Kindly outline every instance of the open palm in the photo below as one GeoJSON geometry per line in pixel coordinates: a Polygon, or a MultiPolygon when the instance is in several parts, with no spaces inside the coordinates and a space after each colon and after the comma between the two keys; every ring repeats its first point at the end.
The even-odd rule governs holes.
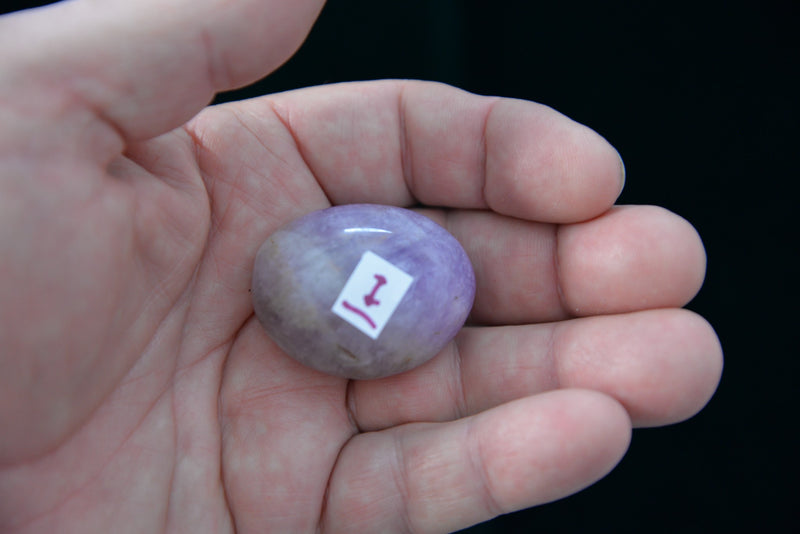
{"type": "Polygon", "coordinates": [[[624,177],[616,152],[598,135],[545,107],[518,101],[480,97],[428,82],[380,82],[320,87],[207,109],[182,126],[214,91],[245,83],[281,63],[298,46],[319,8],[318,2],[246,1],[224,10],[214,2],[193,2],[190,10],[162,13],[143,2],[88,8],[78,1],[0,20],[2,51],[24,36],[44,36],[6,62],[0,97],[0,248],[0,531],[447,532],[503,513],[566,496],[605,475],[624,454],[632,425],[660,425],[687,418],[703,406],[717,385],[722,360],[714,333],[700,317],[680,309],[702,284],[705,252],[691,225],[664,210],[648,207],[612,208],[624,177]],[[255,321],[248,289],[257,246],[277,227],[312,210],[355,201],[420,207],[460,239],[475,266],[478,290],[470,325],[437,358],[413,371],[378,381],[350,382],[303,368],[277,349],[255,321]]]}

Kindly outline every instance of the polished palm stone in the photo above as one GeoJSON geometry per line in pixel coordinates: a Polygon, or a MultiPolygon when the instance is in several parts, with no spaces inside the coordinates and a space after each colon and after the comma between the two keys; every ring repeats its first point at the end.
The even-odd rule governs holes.
{"type": "Polygon", "coordinates": [[[443,349],[462,327],[472,306],[475,290],[475,277],[469,258],[456,239],[433,221],[410,210],[380,205],[355,204],[334,207],[311,213],[286,225],[272,234],[259,249],[254,265],[252,292],[255,313],[268,334],[284,352],[305,365],[329,374],[355,379],[371,379],[403,372],[423,363],[443,349]]]}

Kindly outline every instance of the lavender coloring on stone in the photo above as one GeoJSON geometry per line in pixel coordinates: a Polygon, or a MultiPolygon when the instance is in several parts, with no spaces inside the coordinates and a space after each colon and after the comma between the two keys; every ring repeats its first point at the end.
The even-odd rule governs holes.
{"type": "Polygon", "coordinates": [[[269,335],[284,352],[305,365],[329,374],[354,379],[373,379],[406,371],[427,361],[444,348],[462,327],[472,306],[475,290],[475,277],[469,258],[456,239],[433,221],[410,210],[382,205],[352,204],[313,212],[284,226],[271,235],[258,251],[254,267],[252,293],[256,315],[269,335]]]}

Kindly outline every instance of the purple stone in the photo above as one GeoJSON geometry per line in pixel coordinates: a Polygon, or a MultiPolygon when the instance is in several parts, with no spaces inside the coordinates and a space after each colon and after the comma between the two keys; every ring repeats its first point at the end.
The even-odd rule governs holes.
{"type": "Polygon", "coordinates": [[[271,235],[260,248],[255,261],[252,286],[253,304],[257,316],[270,337],[290,356],[308,366],[332,375],[355,379],[373,379],[406,371],[427,361],[440,351],[458,332],[469,314],[475,293],[475,277],[469,258],[456,239],[436,223],[412,211],[391,206],[355,204],[335,207],[311,213],[284,226],[271,235]]]}

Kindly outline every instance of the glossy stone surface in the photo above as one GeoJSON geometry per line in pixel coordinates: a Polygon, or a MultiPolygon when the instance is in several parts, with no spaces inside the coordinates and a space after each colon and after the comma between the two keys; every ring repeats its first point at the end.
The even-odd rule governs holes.
{"type": "Polygon", "coordinates": [[[460,330],[472,306],[475,290],[475,278],[471,263],[457,240],[433,221],[410,210],[380,205],[355,204],[335,207],[311,213],[286,225],[271,235],[259,249],[254,266],[252,293],[255,312],[266,331],[282,350],[305,365],[333,375],[356,379],[371,379],[403,372],[427,361],[441,350],[460,330]]]}

